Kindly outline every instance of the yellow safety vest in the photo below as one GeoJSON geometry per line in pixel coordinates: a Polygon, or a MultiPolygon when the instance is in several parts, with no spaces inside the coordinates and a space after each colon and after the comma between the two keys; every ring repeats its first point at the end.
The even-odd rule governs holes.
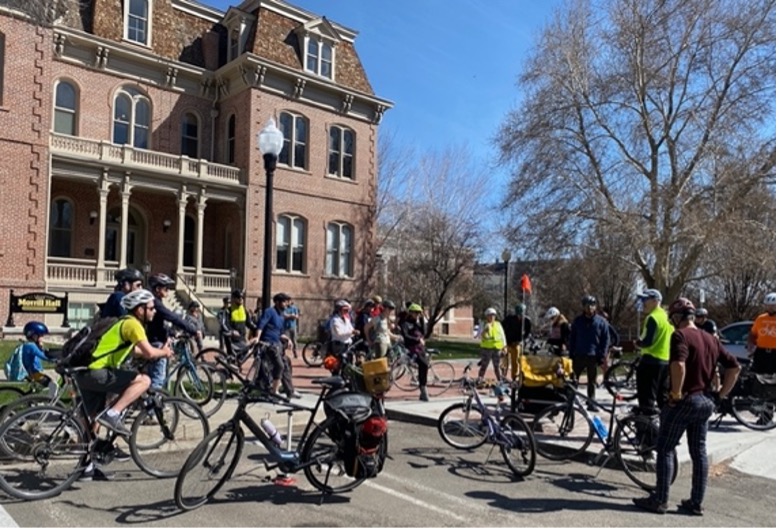
{"type": "Polygon", "coordinates": [[[486,337],[483,335],[481,340],[480,347],[484,349],[503,349],[505,346],[505,337],[502,326],[499,322],[495,321],[491,325],[485,324],[486,337]]]}
{"type": "Polygon", "coordinates": [[[670,350],[671,336],[674,331],[674,327],[669,321],[666,312],[658,305],[647,317],[644,321],[641,332],[642,339],[646,333],[647,321],[651,318],[656,322],[656,328],[652,344],[647,347],[641,347],[641,354],[650,356],[666,362],[670,360],[670,350]]]}

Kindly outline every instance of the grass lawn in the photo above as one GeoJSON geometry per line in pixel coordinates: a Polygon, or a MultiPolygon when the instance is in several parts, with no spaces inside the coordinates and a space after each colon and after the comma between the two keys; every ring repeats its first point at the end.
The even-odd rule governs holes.
{"type": "Polygon", "coordinates": [[[466,359],[479,357],[479,346],[478,342],[468,341],[442,340],[428,340],[426,344],[428,348],[435,348],[440,350],[440,354],[434,359],[466,359]]]}

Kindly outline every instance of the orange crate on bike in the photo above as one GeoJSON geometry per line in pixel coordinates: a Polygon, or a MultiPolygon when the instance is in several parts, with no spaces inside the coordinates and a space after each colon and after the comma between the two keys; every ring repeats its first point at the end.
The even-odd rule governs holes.
{"type": "Polygon", "coordinates": [[[363,362],[362,367],[364,384],[367,392],[373,394],[383,393],[388,391],[391,385],[390,380],[390,373],[387,358],[380,358],[375,360],[363,362]]]}

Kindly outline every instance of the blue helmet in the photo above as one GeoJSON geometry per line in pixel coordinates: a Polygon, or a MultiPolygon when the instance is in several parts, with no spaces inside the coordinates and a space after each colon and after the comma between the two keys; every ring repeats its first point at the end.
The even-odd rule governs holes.
{"type": "Polygon", "coordinates": [[[47,327],[44,323],[36,321],[31,321],[24,325],[23,332],[24,336],[28,339],[32,339],[33,336],[41,336],[46,335],[50,332],[47,327]]]}

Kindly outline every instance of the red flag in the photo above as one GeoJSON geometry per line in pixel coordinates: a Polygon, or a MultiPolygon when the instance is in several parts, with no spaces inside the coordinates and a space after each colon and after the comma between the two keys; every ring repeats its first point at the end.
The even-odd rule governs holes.
{"type": "Polygon", "coordinates": [[[523,292],[530,293],[532,292],[530,279],[528,275],[527,274],[523,274],[521,278],[520,285],[521,291],[523,292]]]}

